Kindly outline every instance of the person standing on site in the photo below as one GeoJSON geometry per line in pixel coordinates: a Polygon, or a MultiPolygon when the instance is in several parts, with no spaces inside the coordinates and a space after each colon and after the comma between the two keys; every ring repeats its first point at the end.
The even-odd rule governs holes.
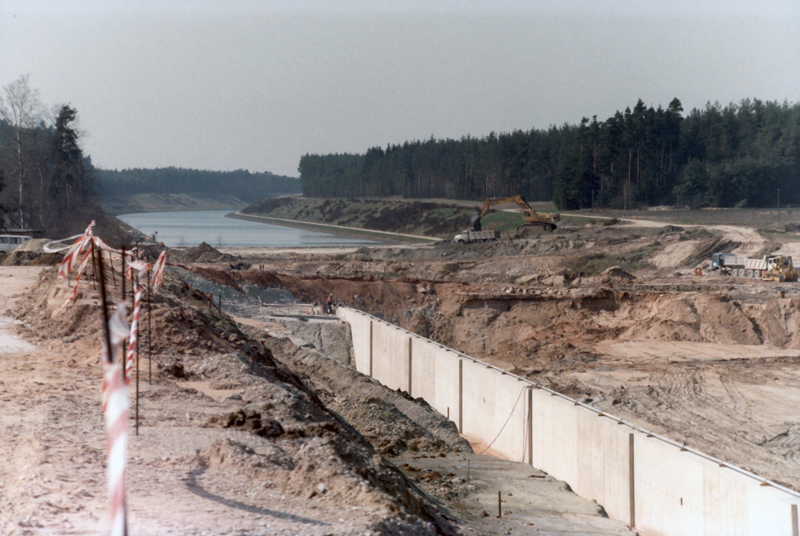
{"type": "Polygon", "coordinates": [[[333,294],[329,294],[329,295],[326,302],[326,309],[325,309],[327,314],[333,314],[333,294]]]}

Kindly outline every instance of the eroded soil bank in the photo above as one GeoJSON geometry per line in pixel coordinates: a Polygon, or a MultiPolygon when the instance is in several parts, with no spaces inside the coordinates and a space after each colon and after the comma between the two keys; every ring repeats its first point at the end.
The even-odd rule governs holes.
{"type": "Polygon", "coordinates": [[[322,301],[330,291],[341,301],[456,349],[501,366],[709,454],[796,489],[800,489],[800,423],[796,409],[800,399],[800,337],[797,312],[800,298],[796,282],[779,284],[708,274],[710,252],[731,251],[747,255],[797,249],[789,236],[778,237],[751,229],[728,226],[691,227],[641,225],[566,227],[534,239],[508,239],[462,247],[445,243],[422,247],[360,249],[354,252],[240,252],[238,270],[223,262],[204,265],[225,272],[225,277],[245,280],[265,271],[275,276],[274,286],[289,290],[302,302],[322,301]]]}

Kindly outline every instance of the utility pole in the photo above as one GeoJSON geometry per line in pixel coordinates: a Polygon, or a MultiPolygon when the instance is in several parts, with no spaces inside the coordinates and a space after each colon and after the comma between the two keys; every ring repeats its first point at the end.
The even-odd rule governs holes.
{"type": "Polygon", "coordinates": [[[778,220],[778,225],[780,228],[781,223],[780,212],[780,188],[778,188],[777,191],[777,200],[778,220]]]}

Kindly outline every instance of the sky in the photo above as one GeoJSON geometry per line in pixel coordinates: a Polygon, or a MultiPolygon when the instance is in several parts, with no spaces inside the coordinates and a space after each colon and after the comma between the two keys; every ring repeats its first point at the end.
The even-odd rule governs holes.
{"type": "Polygon", "coordinates": [[[109,169],[175,167],[216,170],[244,169],[298,177],[299,158],[305,154],[364,153],[368,148],[431,138],[457,138],[578,123],[584,116],[602,121],[640,100],[650,106],[666,108],[673,98],[679,98],[686,112],[718,101],[723,106],[746,99],[800,103],[800,0],[461,0],[293,0],[1,0],[0,5],[0,88],[26,75],[46,107],[70,103],[78,112],[84,150],[98,167],[109,169]]]}

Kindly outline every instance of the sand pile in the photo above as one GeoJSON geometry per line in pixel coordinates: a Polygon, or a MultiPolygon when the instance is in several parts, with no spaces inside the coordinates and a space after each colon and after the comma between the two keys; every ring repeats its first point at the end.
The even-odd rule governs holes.
{"type": "MultiPolygon", "coordinates": [[[[368,442],[339,417],[329,411],[295,374],[277,361],[263,342],[246,336],[229,318],[195,301],[179,299],[184,283],[167,273],[169,279],[153,302],[152,341],[157,381],[162,386],[148,409],[151,425],[192,410],[202,431],[185,437],[175,448],[198,454],[179,457],[181,474],[203,475],[205,486],[220,486],[215,493],[224,498],[247,488],[247,498],[261,504],[274,504],[274,493],[308,507],[310,500],[330,526],[325,533],[376,533],[453,534],[457,532],[438,510],[402,473],[385,461],[368,442]],[[236,393],[214,407],[207,405],[209,399],[194,389],[181,386],[187,381],[206,390],[236,393]],[[364,510],[338,519],[343,508],[350,512],[353,504],[364,510]],[[218,432],[219,438],[208,446],[209,428],[218,432]],[[229,430],[249,432],[232,440],[229,430]]],[[[94,365],[98,359],[101,330],[100,302],[88,276],[82,283],[76,301],[60,314],[54,315],[72,291],[63,280],[56,279],[55,268],[43,271],[37,285],[21,303],[20,314],[31,337],[80,344],[96,340],[94,351],[83,352],[75,360],[94,365]]],[[[147,340],[147,314],[142,321],[142,341],[147,340]]],[[[111,294],[120,291],[109,281],[111,294]]]]}

